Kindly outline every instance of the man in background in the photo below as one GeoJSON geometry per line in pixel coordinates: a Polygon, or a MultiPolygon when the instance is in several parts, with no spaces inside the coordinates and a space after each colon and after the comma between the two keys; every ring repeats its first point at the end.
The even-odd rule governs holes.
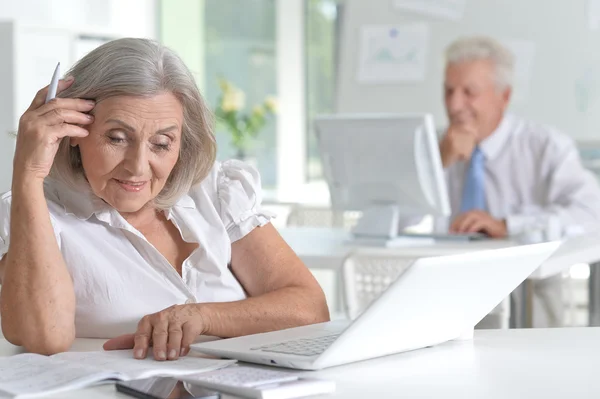
{"type": "MultiPolygon", "coordinates": [[[[495,238],[555,239],[600,228],[600,188],[594,176],[583,167],[574,141],[557,130],[508,113],[514,69],[514,57],[504,46],[492,39],[484,37],[461,38],[449,46],[446,53],[447,64],[445,74],[444,95],[449,124],[440,145],[443,166],[447,173],[452,215],[449,228],[451,232],[462,233],[481,232],[495,238]]],[[[547,316],[546,326],[560,326],[562,318],[561,275],[536,284],[534,291],[542,300],[547,316]]]]}

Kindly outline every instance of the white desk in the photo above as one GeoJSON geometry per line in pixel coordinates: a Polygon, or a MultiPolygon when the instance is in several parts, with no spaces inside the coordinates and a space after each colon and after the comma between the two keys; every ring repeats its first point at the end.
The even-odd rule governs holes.
{"type": "MultiPolygon", "coordinates": [[[[307,372],[312,376],[335,380],[337,384],[336,393],[323,398],[363,399],[368,398],[484,398],[488,399],[553,398],[600,398],[600,383],[596,383],[600,362],[600,328],[578,328],[570,329],[476,330],[474,341],[451,342],[439,346],[333,368],[316,372],[307,372]]],[[[116,393],[112,384],[83,390],[60,394],[59,398],[129,398],[116,393]]],[[[95,340],[77,340],[74,350],[99,350],[103,341],[95,340]]],[[[5,341],[0,340],[0,356],[8,356],[19,352],[18,348],[13,347],[5,341]]]]}
{"type": "MultiPolygon", "coordinates": [[[[340,270],[344,257],[357,248],[344,242],[350,238],[349,233],[341,229],[301,227],[288,227],[279,229],[281,235],[309,268],[340,270]]],[[[577,263],[592,263],[600,260],[600,232],[570,239],[564,245],[529,278],[536,279],[544,279],[562,272],[577,263]]],[[[444,241],[430,245],[417,246],[401,248],[389,248],[390,253],[396,253],[403,256],[423,257],[428,256],[440,256],[482,250],[504,248],[519,245],[515,242],[506,240],[490,240],[486,241],[463,242],[459,241],[444,241]]]]}

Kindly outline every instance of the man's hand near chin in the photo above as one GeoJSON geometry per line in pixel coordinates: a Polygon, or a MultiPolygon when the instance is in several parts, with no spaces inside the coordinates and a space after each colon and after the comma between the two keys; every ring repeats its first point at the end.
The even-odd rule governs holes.
{"type": "Polygon", "coordinates": [[[455,218],[450,227],[450,233],[475,233],[479,232],[484,233],[493,238],[506,238],[508,235],[506,220],[495,219],[485,211],[474,210],[459,215],[455,218]]]}
{"type": "Polygon", "coordinates": [[[469,160],[477,142],[477,131],[475,127],[472,123],[452,123],[448,129],[440,144],[440,150],[443,167],[446,168],[458,161],[464,161],[469,160]]]}

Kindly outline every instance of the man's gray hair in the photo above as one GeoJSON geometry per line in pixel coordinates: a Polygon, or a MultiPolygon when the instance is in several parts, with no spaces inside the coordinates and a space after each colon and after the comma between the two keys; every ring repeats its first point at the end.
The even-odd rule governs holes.
{"type": "Polygon", "coordinates": [[[495,70],[495,78],[498,89],[503,89],[512,86],[514,77],[514,67],[515,61],[514,56],[510,50],[497,41],[491,38],[482,36],[460,38],[454,42],[446,49],[446,61],[448,65],[480,60],[489,60],[492,64],[495,70]]]}
{"type": "MultiPolygon", "coordinates": [[[[65,75],[75,77],[74,83],[67,89],[60,93],[59,97],[92,99],[98,102],[116,96],[132,96],[149,97],[166,92],[173,93],[181,103],[183,108],[183,122],[181,143],[179,157],[163,189],[152,203],[157,207],[163,209],[173,206],[180,197],[188,192],[193,185],[203,180],[213,166],[216,156],[216,141],[214,136],[212,115],[198,89],[193,76],[180,58],[170,49],[152,40],[132,38],[124,38],[109,42],[93,50],[76,63],[65,75]]],[[[79,147],[71,147],[68,139],[62,139],[50,173],[51,176],[73,187],[81,187],[81,178],[84,174],[79,147]]]]}

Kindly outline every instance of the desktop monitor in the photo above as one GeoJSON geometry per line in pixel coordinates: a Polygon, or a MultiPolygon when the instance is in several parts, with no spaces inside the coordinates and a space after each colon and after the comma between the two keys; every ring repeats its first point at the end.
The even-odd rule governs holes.
{"type": "Polygon", "coordinates": [[[360,235],[393,238],[397,236],[401,217],[421,216],[425,215],[450,216],[450,205],[437,137],[432,116],[428,114],[420,115],[349,115],[340,114],[317,117],[314,122],[325,178],[329,186],[332,207],[336,210],[358,210],[364,212],[353,233],[360,235]]]}

